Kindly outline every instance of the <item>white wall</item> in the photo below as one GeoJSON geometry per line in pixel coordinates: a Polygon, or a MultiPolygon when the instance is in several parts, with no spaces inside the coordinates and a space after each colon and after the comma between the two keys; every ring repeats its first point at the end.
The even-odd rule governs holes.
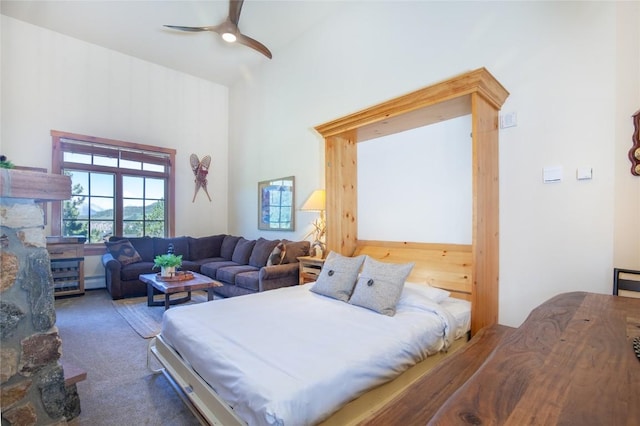
{"type": "MultiPolygon", "coordinates": [[[[208,235],[227,231],[228,157],[228,88],[93,45],[2,15],[2,73],[0,151],[17,165],[51,169],[51,129],[176,149],[176,235],[208,235]],[[188,158],[192,152],[201,157],[209,153],[213,157],[208,189],[214,202],[209,202],[202,190],[193,204],[194,182],[188,158]]],[[[85,274],[90,277],[105,274],[97,259],[89,258],[85,274]]]]}
{"type": "Polygon", "coordinates": [[[472,165],[471,116],[469,115],[371,140],[357,144],[358,220],[357,238],[364,240],[403,241],[460,244],[472,244],[472,165]]]}
{"type": "MultiPolygon", "coordinates": [[[[274,52],[274,59],[231,89],[230,127],[230,231],[243,235],[256,236],[256,184],[266,178],[295,175],[299,202],[315,188],[324,186],[324,146],[312,127],[478,67],[486,67],[511,93],[502,111],[518,113],[518,126],[500,131],[500,219],[501,243],[500,323],[518,326],[531,309],[557,293],[577,290],[610,293],[617,240],[626,239],[617,257],[628,259],[628,267],[640,268],[640,247],[631,242],[640,240],[637,220],[620,211],[640,212],[637,197],[616,196],[622,126],[639,105],[638,38],[619,43],[622,34],[638,35],[638,3],[582,2],[357,2],[353,2],[280,52],[274,52]],[[543,185],[541,175],[543,166],[563,166],[565,180],[557,185],[543,185]],[[575,180],[576,167],[593,167],[594,177],[589,181],[575,180]],[[628,238],[613,229],[628,229],[628,238]]],[[[298,236],[305,235],[314,216],[298,213],[298,236]]],[[[632,181],[623,175],[626,193],[638,191],[639,179],[632,181]]]]}

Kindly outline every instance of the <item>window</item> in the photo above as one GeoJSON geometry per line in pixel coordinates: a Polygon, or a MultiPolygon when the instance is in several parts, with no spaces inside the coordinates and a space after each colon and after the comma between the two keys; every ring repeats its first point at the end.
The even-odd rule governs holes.
{"type": "Polygon", "coordinates": [[[70,176],[72,183],[72,199],[52,205],[52,234],[57,235],[86,237],[88,244],[100,244],[111,235],[130,237],[151,236],[164,237],[174,235],[174,177],[172,172],[175,156],[175,150],[74,134],[52,131],[53,149],[53,159],[52,172],[70,176]]]}

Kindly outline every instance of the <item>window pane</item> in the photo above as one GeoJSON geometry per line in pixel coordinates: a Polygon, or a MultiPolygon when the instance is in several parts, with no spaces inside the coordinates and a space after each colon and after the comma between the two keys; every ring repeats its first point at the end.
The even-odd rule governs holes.
{"type": "Polygon", "coordinates": [[[62,236],[87,236],[88,221],[78,220],[72,220],[68,221],[63,219],[63,223],[62,236]]]}
{"type": "Polygon", "coordinates": [[[165,235],[164,226],[164,222],[156,221],[145,222],[145,235],[153,237],[164,237],[165,235]]]}
{"type": "Polygon", "coordinates": [[[165,189],[164,180],[160,179],[146,178],[145,183],[145,198],[150,199],[155,199],[157,200],[165,198],[165,194],[164,189],[165,189]]]}
{"type": "Polygon", "coordinates": [[[93,164],[102,166],[111,167],[117,167],[118,163],[117,158],[107,157],[102,156],[94,155],[93,160],[93,164]]]}
{"type": "Polygon", "coordinates": [[[123,224],[123,235],[126,237],[139,237],[143,236],[143,221],[125,221],[123,224]]]}
{"type": "Polygon", "coordinates": [[[123,176],[123,196],[129,198],[144,198],[144,177],[123,176]]]}
{"type": "Polygon", "coordinates": [[[100,243],[104,241],[109,237],[113,235],[114,223],[113,221],[100,221],[93,220],[90,225],[91,229],[88,243],[100,243]]]}
{"type": "Polygon", "coordinates": [[[72,195],[88,195],[89,187],[89,173],[81,171],[73,170],[65,170],[66,175],[70,176],[72,183],[72,195]]]}
{"type": "Polygon", "coordinates": [[[143,219],[143,200],[133,199],[123,199],[123,206],[124,210],[123,214],[124,220],[139,220],[143,219]]]}
{"type": "Polygon", "coordinates": [[[91,197],[90,204],[91,220],[114,220],[114,207],[115,199],[108,197],[91,197]]]}
{"type": "Polygon", "coordinates": [[[108,174],[92,172],[90,175],[91,182],[91,186],[90,190],[92,196],[103,196],[114,197],[114,177],[112,174],[108,174]]]}
{"type": "Polygon", "coordinates": [[[143,170],[164,173],[165,171],[165,167],[157,164],[143,163],[143,170]]]}
{"type": "Polygon", "coordinates": [[[132,169],[137,170],[141,170],[141,163],[136,161],[126,160],[122,160],[121,158],[119,166],[122,168],[132,169]]]}
{"type": "Polygon", "coordinates": [[[68,162],[72,162],[86,164],[91,164],[91,155],[66,152],[63,155],[63,161],[68,162]]]}

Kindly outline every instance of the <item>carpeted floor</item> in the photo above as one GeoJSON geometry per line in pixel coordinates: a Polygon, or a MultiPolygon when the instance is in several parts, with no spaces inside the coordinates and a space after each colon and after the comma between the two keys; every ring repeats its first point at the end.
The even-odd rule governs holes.
{"type": "MultiPolygon", "coordinates": [[[[162,317],[165,310],[163,306],[151,307],[147,306],[147,297],[137,297],[135,298],[120,299],[112,301],[113,305],[116,310],[140,336],[146,339],[157,335],[161,329],[162,317]]],[[[207,302],[207,297],[206,292],[197,291],[192,293],[191,301],[173,306],[169,309],[177,309],[188,304],[207,302]]],[[[164,296],[158,295],[155,300],[162,301],[164,296]]],[[[187,294],[179,294],[175,297],[180,297],[187,294]]]]}
{"type": "MultiPolygon", "coordinates": [[[[85,295],[56,300],[57,325],[62,341],[63,360],[87,371],[87,379],[77,384],[81,407],[81,415],[71,422],[75,425],[107,426],[114,425],[166,425],[187,426],[199,424],[163,375],[151,373],[146,367],[146,353],[148,341],[139,336],[115,309],[106,289],[88,291],[85,295]]],[[[160,312],[165,310],[161,307],[156,307],[160,312]]]]}

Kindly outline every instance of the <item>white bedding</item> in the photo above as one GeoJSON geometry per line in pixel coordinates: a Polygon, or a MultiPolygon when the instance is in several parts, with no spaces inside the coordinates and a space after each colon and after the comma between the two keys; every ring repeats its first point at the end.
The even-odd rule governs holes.
{"type": "Polygon", "coordinates": [[[391,317],[310,292],[310,284],[170,309],[164,315],[162,336],[234,410],[236,414],[250,425],[301,425],[314,424],[326,418],[345,404],[370,389],[395,377],[416,363],[448,346],[454,338],[465,334],[470,316],[470,304],[462,300],[448,299],[440,304],[428,301],[416,304],[405,298],[399,302],[396,315],[391,317]]]}

